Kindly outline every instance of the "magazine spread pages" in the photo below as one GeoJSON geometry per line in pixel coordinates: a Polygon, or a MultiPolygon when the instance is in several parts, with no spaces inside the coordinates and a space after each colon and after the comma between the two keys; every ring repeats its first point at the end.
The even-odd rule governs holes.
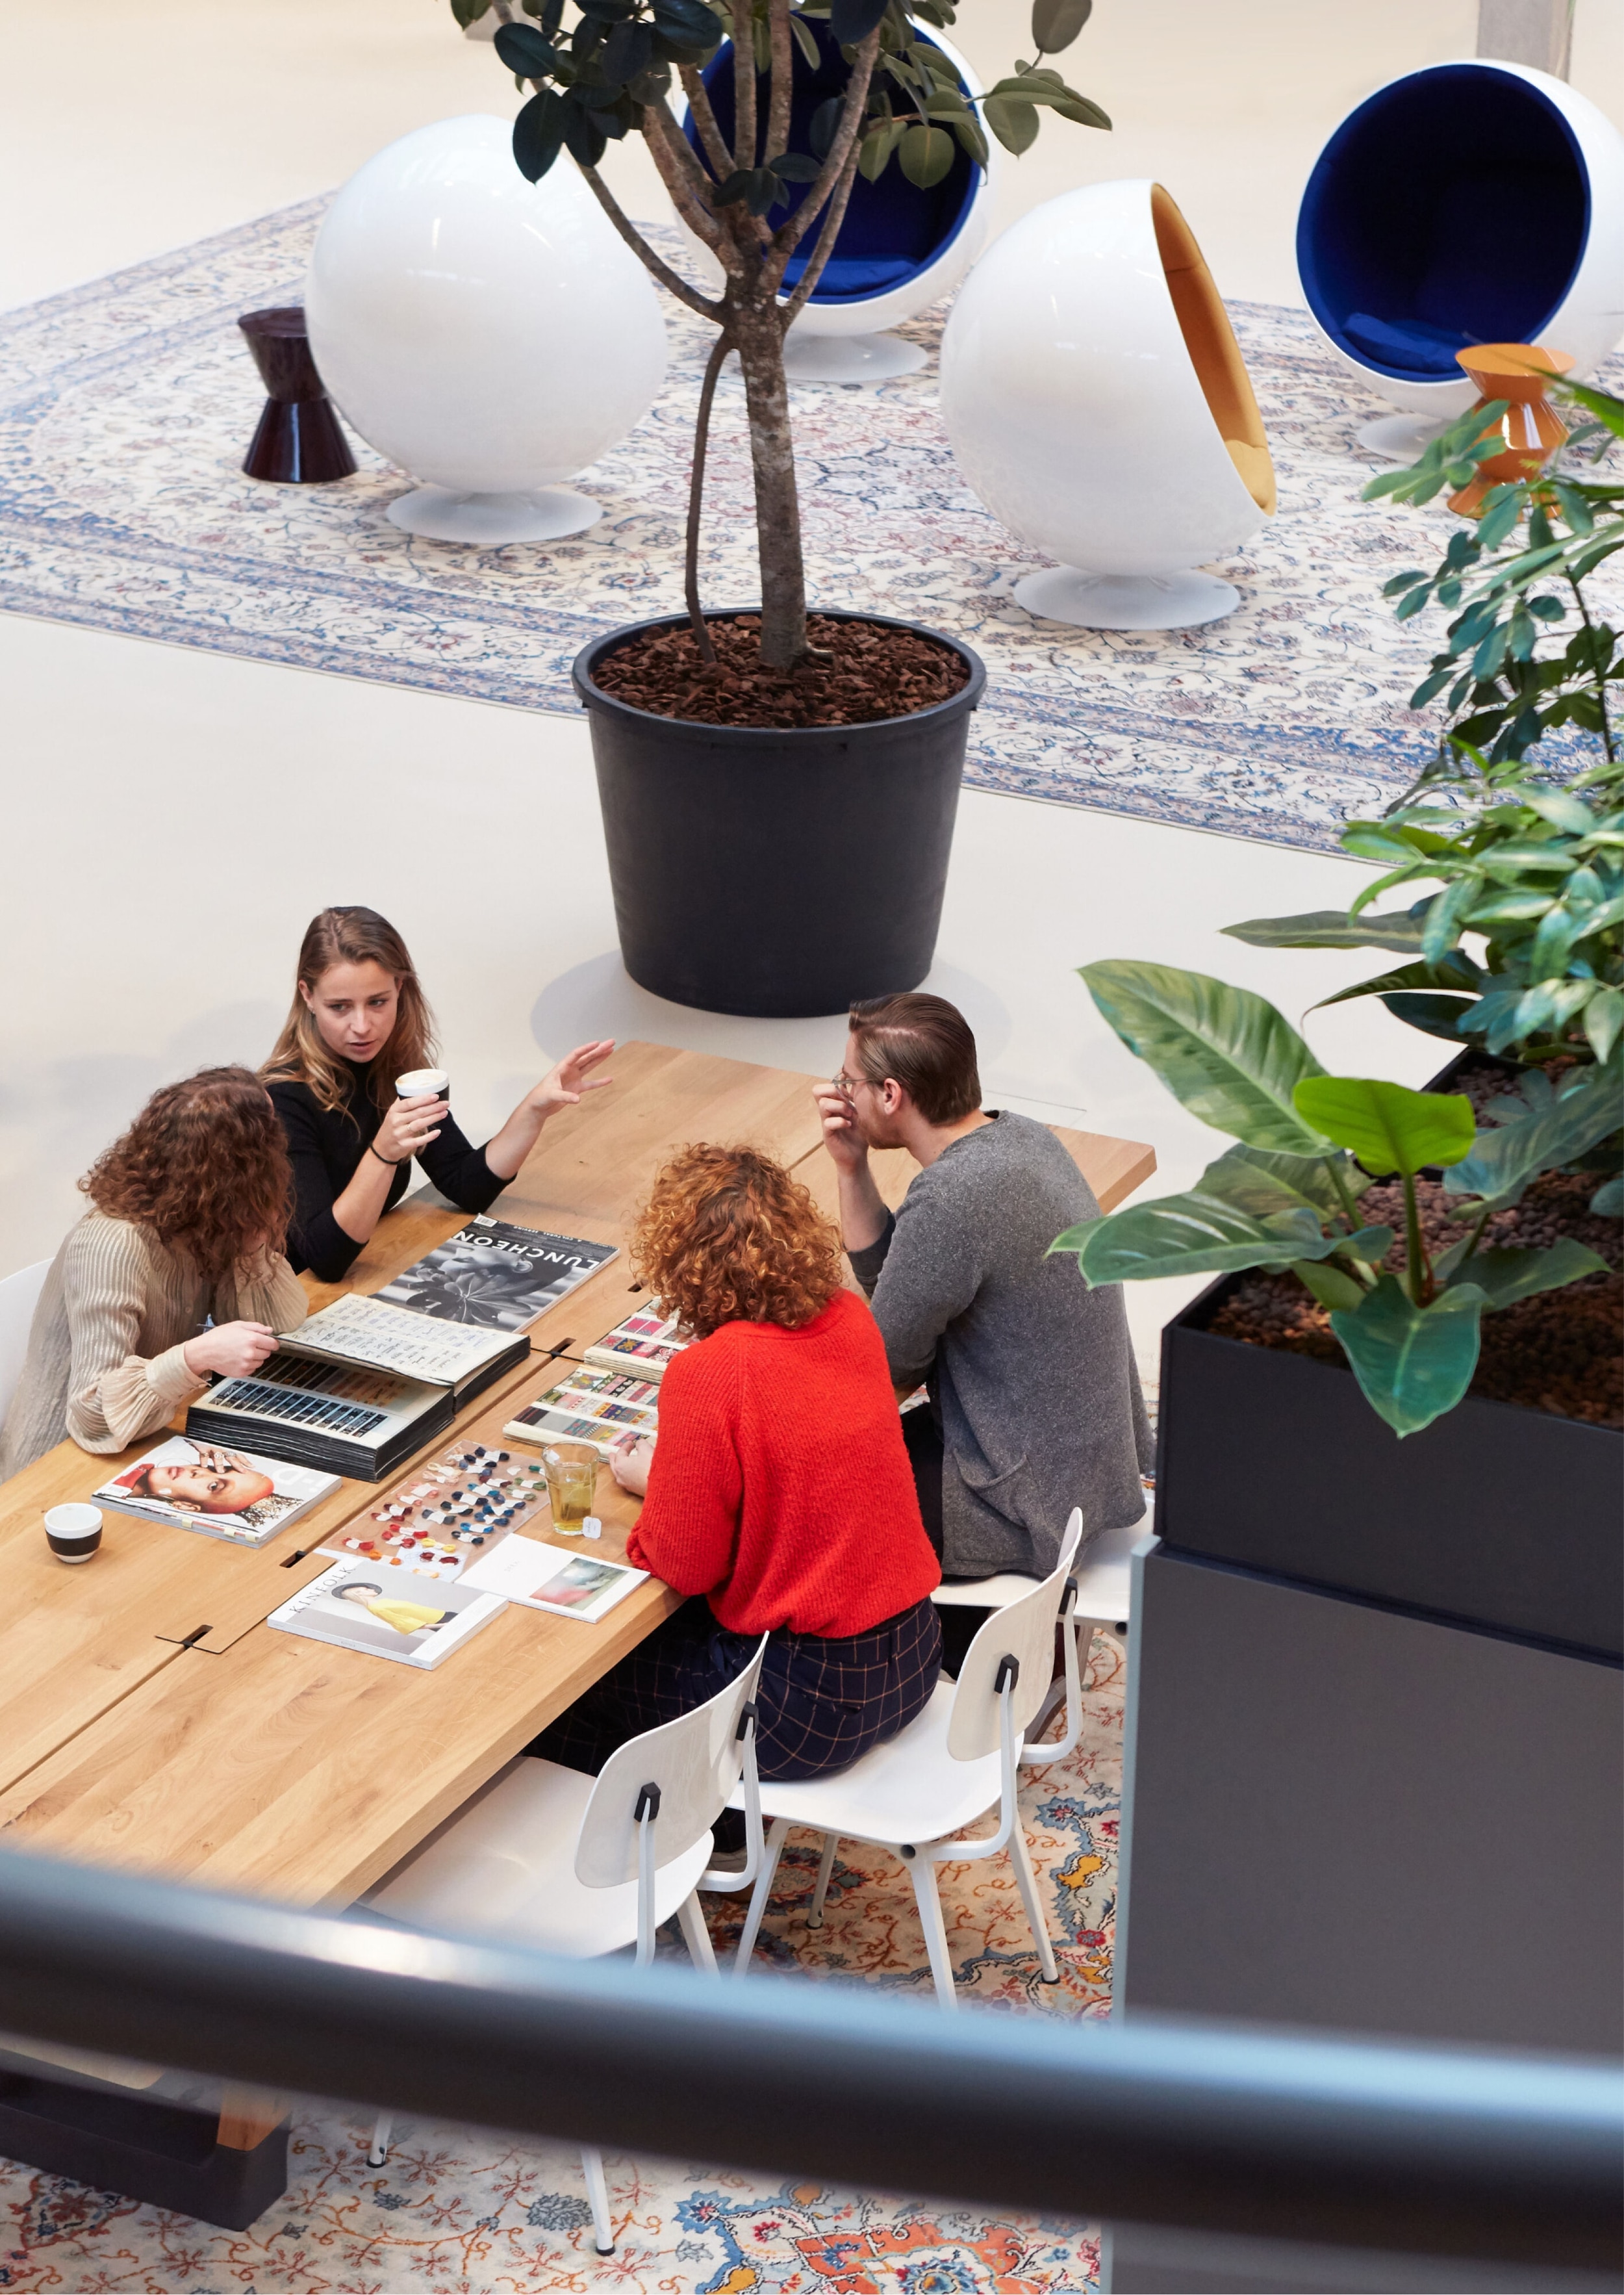
{"type": "Polygon", "coordinates": [[[526,1606],[594,1623],[646,1580],[648,1572],[566,1551],[514,1533],[463,1572],[461,1589],[489,1591],[526,1606]]]}
{"type": "Polygon", "coordinates": [[[501,1595],[471,1589],[466,1582],[436,1585],[412,1577],[404,1582],[371,1564],[346,1560],[309,1583],[267,1618],[269,1627],[347,1650],[375,1655],[422,1670],[435,1668],[506,1607],[501,1595]]]}
{"type": "Polygon", "coordinates": [[[437,1319],[515,1332],[530,1324],[617,1254],[615,1246],[541,1232],[481,1215],[392,1280],[375,1295],[383,1302],[437,1319]]]}
{"type": "Polygon", "coordinates": [[[172,1436],[94,1491],[94,1500],[103,1507],[249,1547],[260,1546],[338,1488],[339,1476],[187,1436],[172,1436]]]}

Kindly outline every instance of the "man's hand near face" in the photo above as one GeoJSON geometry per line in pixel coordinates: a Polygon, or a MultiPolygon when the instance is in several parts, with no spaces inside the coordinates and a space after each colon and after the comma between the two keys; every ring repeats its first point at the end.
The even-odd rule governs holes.
{"type": "Polygon", "coordinates": [[[839,1213],[844,1243],[848,1252],[864,1249],[877,1242],[884,1232],[888,1213],[872,1177],[869,1162],[869,1142],[862,1126],[859,1098],[873,1089],[855,1077],[848,1064],[840,1077],[815,1087],[814,1097],[822,1126],[824,1142],[838,1174],[839,1213]]]}

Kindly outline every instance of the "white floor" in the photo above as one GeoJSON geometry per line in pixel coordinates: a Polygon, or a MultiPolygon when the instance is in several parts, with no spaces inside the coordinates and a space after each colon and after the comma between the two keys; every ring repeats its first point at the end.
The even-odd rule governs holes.
{"type": "MultiPolygon", "coordinates": [[[[332,900],[371,902],[405,931],[437,1003],[461,1117],[477,1134],[570,1041],[609,1031],[828,1072],[842,1041],[839,1022],[755,1023],[697,1015],[643,995],[619,968],[584,724],[0,617],[6,822],[0,881],[9,992],[0,1049],[0,1274],[51,1251],[78,1206],[75,1180],[158,1082],[209,1060],[262,1058],[288,1001],[298,936],[313,910],[332,900]]],[[[0,47],[0,303],[31,298],[326,188],[409,126],[459,110],[511,110],[512,91],[487,48],[455,36],[442,0],[284,0],[241,12],[194,0],[130,0],[85,14],[4,0],[0,47]]],[[[966,793],[934,986],[962,1004],[979,1033],[990,1099],[1154,1142],[1167,1187],[1185,1184],[1222,1142],[1182,1114],[1101,1024],[1073,968],[1105,955],[1138,955],[1220,973],[1265,991],[1293,1015],[1366,968],[1360,956],[1264,954],[1218,937],[1220,925],[1244,917],[1343,903],[1359,876],[1349,862],[972,792],[966,793]]],[[[1228,292],[1294,300],[1290,229],[1302,176],[1329,126],[1362,93],[1395,71],[1473,48],[1471,0],[1103,0],[1065,69],[1122,123],[1112,138],[1050,125],[1027,159],[1005,170],[1008,215],[1078,180],[1154,172],[1182,200],[1228,292]]],[[[1317,1016],[1312,1038],[1328,1063],[1417,1082],[1439,1065],[1440,1049],[1370,1005],[1317,1016]]],[[[1603,102],[1624,105],[1624,4],[1579,0],[1573,77],[1603,102]]],[[[970,0],[958,36],[986,68],[1023,50],[1025,12],[1012,0],[970,0]]],[[[1142,1352],[1192,1286],[1154,1286],[1131,1298],[1142,1352]]],[[[618,158],[628,205],[658,212],[636,157],[618,158]]]]}

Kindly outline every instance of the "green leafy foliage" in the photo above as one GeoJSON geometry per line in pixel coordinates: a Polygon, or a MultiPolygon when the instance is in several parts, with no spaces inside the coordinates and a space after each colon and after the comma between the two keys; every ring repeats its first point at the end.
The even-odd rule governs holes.
{"type": "MultiPolygon", "coordinates": [[[[1624,639],[1586,599],[1586,578],[1624,545],[1624,476],[1613,471],[1582,479],[1564,474],[1494,489],[1479,524],[1457,530],[1433,572],[1408,571],[1386,585],[1402,620],[1436,603],[1451,611],[1446,646],[1411,701],[1418,708],[1442,698],[1446,716],[1435,759],[1381,820],[1351,821],[1341,838],[1349,853],[1383,863],[1386,873],[1363,889],[1345,915],[1253,919],[1227,929],[1252,945],[1408,949],[1431,970],[1401,983],[1383,973],[1341,995],[1380,995],[1395,1016],[1431,1033],[1531,1062],[1563,1056],[1604,1062],[1624,1034],[1624,773],[1614,722],[1624,680],[1624,639]],[[1589,738],[1588,763],[1567,779],[1541,765],[1537,746],[1547,732],[1564,726],[1589,738]],[[1408,884],[1432,887],[1408,911],[1370,911],[1387,894],[1408,884]],[[1481,935],[1481,956],[1462,943],[1481,935]]],[[[1476,410],[1431,445],[1415,466],[1374,480],[1366,495],[1421,503],[1466,480],[1498,442],[1475,437],[1490,410],[1476,410]]],[[[1624,400],[1590,387],[1563,384],[1557,390],[1594,418],[1589,437],[1605,448],[1624,437],[1624,400]]]]}
{"type": "Polygon", "coordinates": [[[1293,1094],[1299,1112],[1321,1132],[1351,1152],[1364,1169],[1376,1178],[1398,1172],[1412,1176],[1429,1167],[1455,1164],[1470,1151],[1476,1127],[1471,1101],[1464,1096],[1422,1092],[1383,1080],[1321,1076],[1304,1079],[1293,1094]]]}
{"type": "Polygon", "coordinates": [[[1573,1163],[1616,1132],[1624,1123],[1624,1050],[1616,1049],[1604,1066],[1571,1072],[1559,1089],[1536,1070],[1522,1080],[1519,1091],[1485,1112],[1491,1119],[1478,1132],[1470,1154],[1446,1172],[1445,1186],[1450,1192],[1479,1197],[1491,1210],[1518,1204],[1530,1184],[1544,1172],[1573,1163]]]}
{"type": "Polygon", "coordinates": [[[1385,1273],[1353,1309],[1333,1309],[1329,1320],[1368,1402],[1400,1438],[1420,1431],[1459,1403],[1468,1387],[1478,1360],[1483,1293],[1470,1284],[1451,1290],[1424,1308],[1417,1306],[1396,1278],[1385,1273]]]}
{"type": "Polygon", "coordinates": [[[1221,928],[1225,935],[1254,946],[1349,949],[1362,947],[1383,948],[1397,952],[1419,952],[1423,920],[1411,911],[1377,917],[1356,916],[1333,910],[1278,918],[1253,919],[1221,928]]]}
{"type": "Polygon", "coordinates": [[[1495,1248],[1473,1252],[1470,1237],[1444,1254],[1438,1262],[1439,1274],[1459,1272],[1484,1294],[1486,1308],[1500,1309],[1525,1298],[1563,1286],[1589,1274],[1607,1271],[1608,1262],[1573,1237],[1563,1237],[1548,1249],[1495,1248]]]}
{"type": "Polygon", "coordinates": [[[1040,54],[1059,53],[1071,45],[1083,30],[1092,12],[1093,0],[1034,0],[1032,19],[1032,43],[1040,54]]]}
{"type": "MultiPolygon", "coordinates": [[[[1081,968],[1097,1005],[1123,1042],[1151,1066],[1189,1111],[1238,1139],[1186,1193],[1130,1206],[1067,1230],[1050,1248],[1075,1254],[1089,1285],[1179,1275],[1289,1270],[1323,1306],[1366,1397],[1400,1438],[1418,1431],[1461,1400],[1476,1366],[1480,1315],[1596,1272],[1605,1262],[1571,1238],[1546,1251],[1480,1247],[1489,1213],[1514,1200],[1536,1174],[1596,1148],[1624,1114],[1624,1049],[1556,1084],[1537,1069],[1479,1125],[1465,1095],[1416,1091],[1386,1080],[1326,1076],[1300,1037],[1267,1000],[1206,976],[1137,962],[1111,961],[1081,968]],[[1479,1197],[1470,1233],[1434,1258],[1422,1232],[1416,1176],[1437,1166],[1457,1194],[1479,1197]],[[1400,1175],[1405,1216],[1401,1268],[1391,1227],[1360,1222],[1361,1175],[1400,1175]]],[[[1595,1206],[1624,1205],[1624,1187],[1606,1182],[1595,1206]]]]}
{"type": "Polygon", "coordinates": [[[1300,1081],[1324,1072],[1297,1031],[1263,998],[1205,976],[1146,963],[1114,960],[1079,968],[1098,1009],[1122,1041],[1155,1073],[1193,1115],[1253,1148],[1310,1157],[1326,1150],[1326,1139],[1297,1113],[1293,1096],[1300,1081]]]}

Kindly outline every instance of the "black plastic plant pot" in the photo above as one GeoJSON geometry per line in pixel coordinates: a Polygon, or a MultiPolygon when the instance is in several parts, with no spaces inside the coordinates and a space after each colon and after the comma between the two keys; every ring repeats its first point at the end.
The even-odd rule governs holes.
{"type": "Polygon", "coordinates": [[[1624,1654],[1624,1433],[1469,1394],[1454,1410],[1400,1442],[1371,1409],[1346,1368],[1214,1334],[1206,1325],[1240,1278],[1222,1277],[1163,1331],[1155,1529],[1170,1549],[1598,1657],[1624,1654]]]}
{"type": "Polygon", "coordinates": [[[573,667],[575,688],[588,710],[621,949],[628,974],[649,992],[689,1007],[740,1016],[788,1017],[835,1015],[857,999],[915,988],[931,968],[940,919],[969,723],[985,685],[985,666],[970,649],[934,631],[877,615],[838,614],[928,638],[960,655],[971,674],[951,698],[910,715],[854,726],[776,731],[721,727],[645,713],[600,690],[592,674],[604,658],[643,633],[682,625],[673,615],[616,628],[582,650],[573,667]]]}

